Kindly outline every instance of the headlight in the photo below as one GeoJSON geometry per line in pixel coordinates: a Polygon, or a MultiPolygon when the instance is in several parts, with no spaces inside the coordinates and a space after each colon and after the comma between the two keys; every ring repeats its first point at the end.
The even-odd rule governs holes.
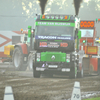
{"type": "Polygon", "coordinates": [[[40,53],[37,53],[37,57],[40,58],[40,53]]]}
{"type": "Polygon", "coordinates": [[[37,62],[41,61],[40,60],[40,58],[37,58],[37,62]]]}
{"type": "Polygon", "coordinates": [[[70,61],[70,54],[66,54],[66,62],[69,63],[70,61]]]}
{"type": "Polygon", "coordinates": [[[69,58],[70,60],[70,54],[66,54],[66,58],[69,58]]]}
{"type": "Polygon", "coordinates": [[[77,54],[75,54],[75,57],[77,57],[77,54]]]}
{"type": "Polygon", "coordinates": [[[66,59],[66,62],[69,63],[70,61],[70,59],[66,59]]]}
{"type": "Polygon", "coordinates": [[[37,62],[41,61],[40,60],[40,53],[37,53],[37,62]]]}

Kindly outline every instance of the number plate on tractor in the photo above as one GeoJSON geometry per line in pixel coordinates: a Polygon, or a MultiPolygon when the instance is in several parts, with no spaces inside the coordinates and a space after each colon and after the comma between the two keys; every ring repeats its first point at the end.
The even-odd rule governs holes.
{"type": "Polygon", "coordinates": [[[50,65],[47,67],[52,68],[57,68],[59,66],[57,65],[50,65]]]}

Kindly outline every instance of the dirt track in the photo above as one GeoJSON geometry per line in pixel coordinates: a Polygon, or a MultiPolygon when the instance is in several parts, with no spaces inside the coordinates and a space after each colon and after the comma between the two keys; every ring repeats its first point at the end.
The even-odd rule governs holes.
{"type": "Polygon", "coordinates": [[[100,76],[91,76],[85,77],[82,79],[70,79],[67,77],[59,76],[55,76],[52,78],[45,77],[37,78],[33,78],[32,76],[32,72],[27,71],[23,72],[7,71],[5,73],[1,71],[0,74],[0,100],[3,100],[5,86],[12,86],[13,88],[13,89],[15,100],[68,100],[71,96],[74,84],[75,81],[79,81],[81,86],[82,99],[83,98],[94,96],[92,97],[100,95],[100,76]]]}

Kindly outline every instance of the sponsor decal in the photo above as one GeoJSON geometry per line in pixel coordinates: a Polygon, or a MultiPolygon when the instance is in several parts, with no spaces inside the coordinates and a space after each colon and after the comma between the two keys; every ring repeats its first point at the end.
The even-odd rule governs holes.
{"type": "Polygon", "coordinates": [[[60,46],[58,43],[52,42],[47,43],[49,42],[40,42],[39,45],[39,47],[47,47],[54,48],[52,47],[57,48],[60,46]]]}
{"type": "Polygon", "coordinates": [[[47,43],[45,42],[40,42],[39,47],[47,47],[47,43]]]}
{"type": "Polygon", "coordinates": [[[53,48],[66,47],[68,46],[68,43],[63,43],[51,42],[39,42],[39,47],[46,47],[53,48]]]}
{"type": "Polygon", "coordinates": [[[75,23],[62,22],[36,22],[35,25],[39,25],[50,26],[67,26],[74,27],[75,25],[75,23]]]}
{"type": "Polygon", "coordinates": [[[52,47],[57,48],[59,47],[59,44],[54,42],[50,42],[48,45],[48,47],[52,47]]]}
{"type": "Polygon", "coordinates": [[[93,54],[91,55],[96,54],[97,56],[98,51],[98,47],[96,46],[87,46],[86,54],[93,54]]]}
{"type": "Polygon", "coordinates": [[[65,40],[73,40],[73,37],[67,36],[37,36],[36,34],[35,39],[52,39],[65,40]]]}
{"type": "Polygon", "coordinates": [[[62,43],[61,42],[60,47],[67,47],[69,45],[66,43],[62,43]]]}

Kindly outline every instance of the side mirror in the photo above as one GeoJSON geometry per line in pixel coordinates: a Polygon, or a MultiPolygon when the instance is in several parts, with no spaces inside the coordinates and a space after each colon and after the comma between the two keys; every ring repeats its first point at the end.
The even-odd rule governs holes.
{"type": "Polygon", "coordinates": [[[33,29],[33,32],[35,32],[35,29],[33,29]]]}
{"type": "Polygon", "coordinates": [[[35,29],[33,29],[33,38],[35,35],[35,29]]]}

